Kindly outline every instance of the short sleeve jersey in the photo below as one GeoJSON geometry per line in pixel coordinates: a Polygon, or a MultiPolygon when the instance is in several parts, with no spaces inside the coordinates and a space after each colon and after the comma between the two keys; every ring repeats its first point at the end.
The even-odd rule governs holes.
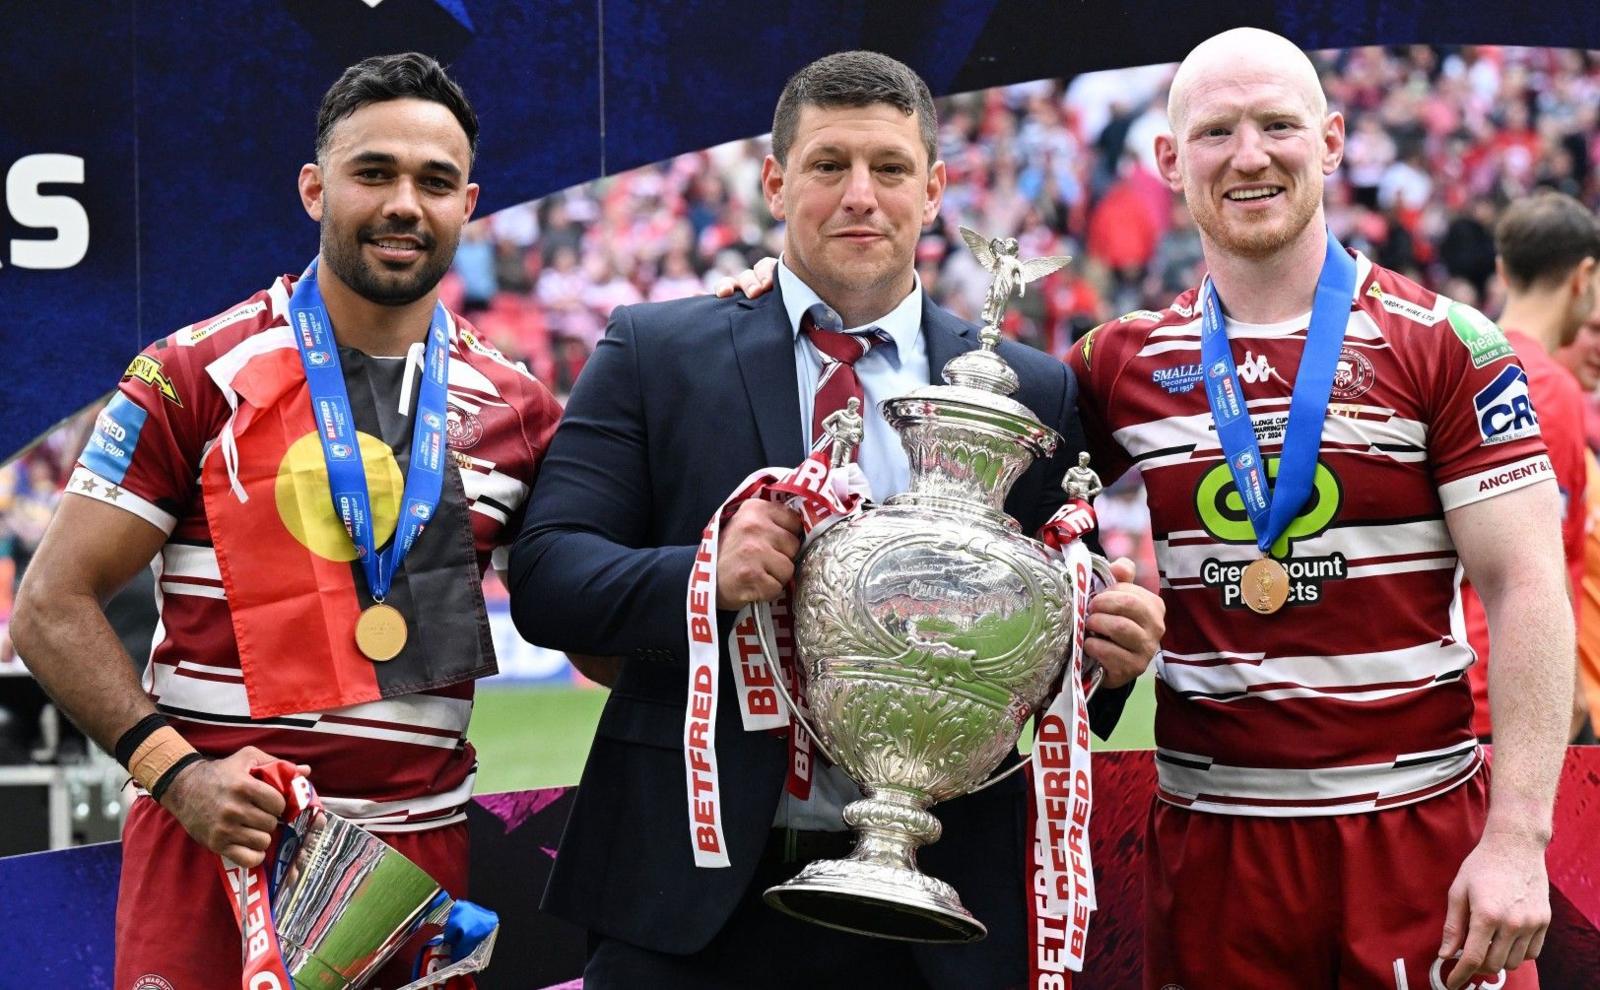
{"type": "MultiPolygon", "coordinates": [[[[1429,291],[1356,255],[1357,279],[1322,432],[1312,494],[1272,549],[1290,574],[1289,601],[1276,615],[1257,615],[1243,604],[1239,578],[1261,551],[1219,446],[1202,379],[1198,290],[1187,291],[1165,312],[1137,311],[1093,330],[1069,354],[1095,465],[1110,479],[1136,466],[1146,485],[1167,620],[1163,654],[1156,661],[1159,794],[1170,803],[1222,813],[1286,816],[1363,811],[1413,802],[1455,786],[1474,774],[1483,760],[1470,728],[1472,702],[1463,676],[1473,659],[1462,624],[1457,556],[1443,512],[1552,477],[1525,376],[1502,333],[1475,310],[1429,291]]],[[[1228,336],[1268,477],[1274,478],[1310,313],[1277,326],[1227,325],[1228,336]]]]}
{"type": "MultiPolygon", "coordinates": [[[[158,708],[202,752],[218,756],[251,744],[278,757],[312,765],[317,786],[329,808],[378,831],[434,827],[458,821],[470,796],[476,756],[465,737],[474,694],[471,682],[336,709],[257,719],[251,716],[221,574],[199,482],[203,460],[227,455],[227,427],[233,409],[222,383],[266,344],[267,332],[285,326],[293,279],[286,276],[229,311],[158,340],[135,358],[92,433],[66,490],[131,511],[169,535],[155,562],[160,620],[143,684],[158,708]]],[[[447,442],[462,483],[479,574],[515,540],[536,471],[561,413],[548,390],[481,340],[467,322],[452,320],[447,442]]]]}

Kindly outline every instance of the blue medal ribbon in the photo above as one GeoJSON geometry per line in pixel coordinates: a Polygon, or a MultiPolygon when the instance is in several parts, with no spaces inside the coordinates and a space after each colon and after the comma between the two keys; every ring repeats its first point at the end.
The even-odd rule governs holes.
{"type": "Polygon", "coordinates": [[[436,304],[428,334],[409,462],[395,534],[387,549],[380,554],[375,544],[375,524],[368,485],[333,328],[317,283],[318,260],[314,260],[297,283],[289,303],[290,321],[310,391],[313,414],[328,473],[334,512],[343,522],[360,558],[373,601],[383,603],[399,565],[435,512],[443,487],[448,360],[448,318],[442,304],[436,304]]]}
{"type": "Polygon", "coordinates": [[[1207,278],[1201,289],[1202,315],[1201,351],[1205,389],[1222,450],[1255,533],[1258,546],[1264,555],[1304,506],[1312,491],[1322,430],[1336,367],[1350,312],[1356,267],[1353,259],[1329,232],[1325,260],[1318,279],[1306,341],[1293,389],[1276,479],[1270,480],[1246,406],[1214,284],[1207,278]]]}

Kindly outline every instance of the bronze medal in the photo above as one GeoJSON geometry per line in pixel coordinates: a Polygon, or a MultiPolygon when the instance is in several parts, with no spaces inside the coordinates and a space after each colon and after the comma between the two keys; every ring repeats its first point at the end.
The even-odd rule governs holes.
{"type": "Polygon", "coordinates": [[[1252,562],[1245,567],[1240,579],[1240,588],[1244,604],[1258,614],[1267,615],[1277,612],[1286,602],[1289,591],[1289,577],[1284,565],[1268,556],[1252,562]]]}
{"type": "Polygon", "coordinates": [[[408,638],[407,624],[402,614],[393,606],[380,602],[364,610],[359,617],[355,630],[356,644],[361,653],[373,661],[381,662],[391,660],[401,652],[408,638]]]}

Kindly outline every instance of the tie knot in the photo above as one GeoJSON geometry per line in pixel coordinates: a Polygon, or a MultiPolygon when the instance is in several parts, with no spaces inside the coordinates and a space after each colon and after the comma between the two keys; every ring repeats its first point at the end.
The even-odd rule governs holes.
{"type": "Polygon", "coordinates": [[[836,311],[824,303],[819,302],[809,307],[801,321],[801,333],[807,335],[815,347],[827,360],[853,366],[857,360],[888,339],[884,331],[875,326],[857,333],[843,332],[841,319],[836,311]]]}

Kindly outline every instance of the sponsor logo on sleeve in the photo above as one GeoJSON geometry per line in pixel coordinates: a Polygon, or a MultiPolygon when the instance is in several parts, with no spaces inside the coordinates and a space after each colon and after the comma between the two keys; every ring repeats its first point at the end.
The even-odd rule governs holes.
{"type": "Polygon", "coordinates": [[[141,354],[134,358],[122,377],[123,381],[136,380],[152,388],[168,400],[182,408],[183,404],[177,393],[170,377],[164,372],[162,363],[147,355],[141,354]]]}
{"type": "Polygon", "coordinates": [[[1505,366],[1492,382],[1477,393],[1474,402],[1482,442],[1486,444],[1499,444],[1539,435],[1539,422],[1529,394],[1527,376],[1521,367],[1514,364],[1505,366]]]}
{"type": "Polygon", "coordinates": [[[1511,346],[1498,326],[1474,308],[1459,303],[1451,302],[1447,311],[1448,323],[1455,334],[1468,349],[1475,368],[1481,368],[1514,354],[1511,346]]]}
{"type": "Polygon", "coordinates": [[[1161,313],[1145,309],[1130,312],[1118,318],[1118,323],[1125,323],[1137,321],[1158,322],[1163,318],[1161,313]]]}
{"type": "Polygon", "coordinates": [[[1491,493],[1508,485],[1549,474],[1553,474],[1553,468],[1548,458],[1542,457],[1533,462],[1514,465],[1496,472],[1479,476],[1477,488],[1479,494],[1491,493]]]}
{"type": "Polygon", "coordinates": [[[147,411],[121,393],[117,393],[97,417],[94,431],[90,434],[82,458],[83,465],[96,475],[114,484],[121,484],[130,467],[140,434],[148,416],[147,411]]]}

